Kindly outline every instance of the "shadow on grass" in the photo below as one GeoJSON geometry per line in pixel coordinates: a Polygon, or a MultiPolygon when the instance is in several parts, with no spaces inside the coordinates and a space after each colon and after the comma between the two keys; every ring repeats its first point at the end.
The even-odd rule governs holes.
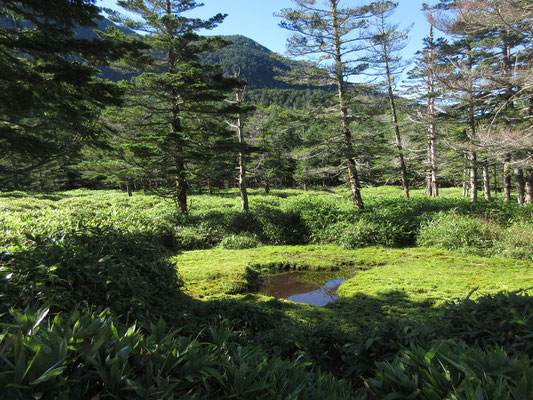
{"type": "MultiPolygon", "coordinates": [[[[268,193],[265,192],[264,189],[248,189],[248,196],[257,196],[279,198],[285,198],[297,196],[301,196],[303,192],[295,190],[292,191],[280,189],[273,189],[268,193]]],[[[200,196],[205,195],[210,197],[227,198],[239,198],[240,195],[238,189],[231,188],[233,189],[216,189],[210,194],[205,191],[192,190],[189,194],[192,195],[196,195],[200,196]]]]}
{"type": "Polygon", "coordinates": [[[252,212],[234,211],[212,211],[200,216],[190,215],[179,218],[179,223],[185,226],[198,227],[204,226],[207,234],[211,233],[208,231],[219,231],[226,235],[235,235],[248,234],[255,235],[264,243],[294,245],[308,243],[310,234],[302,221],[298,212],[284,211],[274,208],[265,208],[264,210],[252,212]]]}
{"type": "Polygon", "coordinates": [[[70,195],[63,193],[55,193],[57,192],[49,193],[30,193],[24,192],[15,191],[11,192],[0,192],[0,198],[9,199],[13,200],[14,199],[18,199],[31,197],[43,200],[50,200],[55,201],[64,199],[70,197],[70,195]]]}
{"type": "Polygon", "coordinates": [[[134,234],[108,227],[90,227],[44,236],[34,235],[24,248],[14,252],[1,254],[0,263],[5,279],[0,279],[0,315],[10,309],[40,308],[45,304],[51,306],[52,312],[68,312],[88,309],[97,313],[107,308],[124,323],[135,321],[157,321],[160,317],[173,322],[177,314],[176,310],[186,299],[181,292],[182,282],[179,278],[174,266],[169,260],[170,252],[153,238],[134,234]]]}

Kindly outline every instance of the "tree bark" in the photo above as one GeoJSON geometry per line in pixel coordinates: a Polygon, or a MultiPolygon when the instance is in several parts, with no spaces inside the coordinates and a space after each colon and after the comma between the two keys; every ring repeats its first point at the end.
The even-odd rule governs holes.
{"type": "Polygon", "coordinates": [[[491,199],[490,182],[490,177],[488,165],[487,166],[486,161],[483,165],[482,169],[483,173],[483,190],[484,198],[488,201],[492,200],[491,199]]]}
{"type": "Polygon", "coordinates": [[[520,168],[515,168],[514,172],[517,190],[517,200],[518,204],[523,205],[525,201],[525,182],[523,172],[524,171],[520,168]]]}
{"type": "Polygon", "coordinates": [[[436,135],[435,131],[434,110],[434,99],[431,99],[433,103],[429,105],[430,118],[430,122],[428,130],[428,162],[429,166],[428,183],[428,187],[430,191],[429,195],[433,197],[438,197],[437,167],[436,158],[436,150],[435,143],[436,135]]]}
{"type": "Polygon", "coordinates": [[[525,177],[526,185],[525,183],[526,189],[526,203],[529,204],[533,204],[533,168],[529,168],[527,169],[526,170],[526,179],[525,177]]]}
{"type": "MultiPolygon", "coordinates": [[[[394,127],[394,130],[399,162],[400,166],[400,170],[402,185],[405,197],[409,199],[409,191],[407,175],[406,166],[403,153],[403,147],[399,127],[397,116],[395,103],[392,88],[389,83],[389,101],[391,109],[391,114],[394,127]]],[[[390,74],[387,66],[387,75],[390,74]]]]}
{"type": "Polygon", "coordinates": [[[348,169],[349,179],[354,207],[359,210],[363,210],[364,206],[361,196],[359,179],[355,161],[353,157],[353,147],[350,127],[349,126],[349,120],[348,109],[345,96],[344,85],[344,77],[339,28],[337,5],[337,0],[330,0],[330,5],[332,13],[333,33],[334,37],[335,57],[335,72],[341,116],[344,141],[344,151],[345,159],[348,169]]]}
{"type": "MultiPolygon", "coordinates": [[[[174,164],[176,174],[174,179],[175,183],[174,192],[174,199],[180,214],[185,214],[188,212],[187,201],[187,191],[189,187],[188,183],[186,179],[185,164],[182,155],[183,150],[181,134],[183,133],[183,127],[181,126],[179,96],[174,89],[170,90],[172,117],[171,124],[173,145],[173,152],[172,157],[174,164]]],[[[167,65],[169,74],[173,74],[176,68],[177,60],[175,55],[170,48],[167,55],[167,65]]],[[[172,15],[171,1],[166,0],[166,11],[168,15],[172,15]]],[[[169,32],[169,36],[172,36],[172,32],[169,32]]]]}
{"type": "MultiPolygon", "coordinates": [[[[473,61],[471,53],[472,49],[469,43],[467,43],[467,47],[468,53],[467,52],[468,66],[468,93],[467,97],[468,105],[468,127],[467,131],[469,140],[471,145],[475,138],[476,130],[475,119],[474,96],[473,71],[473,61]]],[[[477,202],[477,189],[478,191],[477,182],[477,155],[475,151],[471,150],[470,153],[470,198],[472,202],[477,202]]]]}
{"type": "MultiPolygon", "coordinates": [[[[239,146],[240,146],[238,155],[239,169],[239,187],[241,198],[241,206],[244,211],[249,211],[249,205],[247,192],[246,171],[246,162],[243,147],[245,143],[244,140],[244,124],[242,116],[240,112],[237,115],[237,119],[236,126],[238,138],[239,146]]],[[[235,91],[236,95],[236,104],[241,105],[243,101],[244,88],[240,88],[235,91]]],[[[239,71],[236,77],[238,79],[240,76],[240,67],[239,71]]]]}
{"type": "Polygon", "coordinates": [[[504,200],[505,202],[509,202],[511,197],[511,169],[509,164],[511,160],[511,157],[508,153],[505,157],[504,164],[504,200]]]}
{"type": "Polygon", "coordinates": [[[498,179],[497,181],[498,174],[497,167],[495,164],[493,169],[494,183],[494,195],[496,199],[498,196],[498,190],[499,192],[498,183],[498,179]]]}
{"type": "Polygon", "coordinates": [[[427,195],[433,197],[438,197],[437,169],[436,158],[436,149],[435,145],[436,135],[435,112],[435,70],[434,31],[433,25],[430,25],[429,40],[429,56],[428,65],[427,88],[428,99],[427,103],[428,129],[428,142],[427,163],[428,167],[427,178],[427,195]]]}
{"type": "Polygon", "coordinates": [[[468,157],[467,153],[462,154],[464,158],[463,177],[463,181],[462,185],[463,189],[462,193],[463,197],[468,197],[469,193],[469,180],[468,182],[469,170],[467,164],[468,157]]]}
{"type": "Polygon", "coordinates": [[[477,154],[474,150],[470,154],[470,198],[472,202],[476,202],[477,200],[477,164],[477,154]]]}

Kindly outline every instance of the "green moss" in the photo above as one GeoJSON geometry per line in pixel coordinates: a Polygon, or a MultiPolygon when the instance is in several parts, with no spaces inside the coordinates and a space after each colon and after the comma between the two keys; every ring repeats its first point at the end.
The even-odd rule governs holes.
{"type": "MultiPolygon", "coordinates": [[[[500,258],[474,257],[444,250],[416,248],[405,249],[369,248],[354,250],[348,250],[335,246],[275,246],[241,250],[217,249],[185,252],[173,258],[185,285],[188,294],[197,298],[230,297],[237,287],[245,287],[246,266],[250,264],[265,265],[284,265],[291,268],[318,270],[337,268],[355,270],[355,277],[342,284],[338,291],[341,300],[322,308],[298,304],[291,304],[285,308],[285,313],[296,320],[319,324],[330,323],[349,331],[359,330],[372,323],[388,319],[393,316],[406,317],[428,317],[433,314],[447,301],[457,298],[465,298],[472,290],[477,289],[474,297],[506,290],[510,291],[533,286],[533,262],[500,258]]],[[[253,301],[259,301],[262,297],[257,295],[253,301]]]]}

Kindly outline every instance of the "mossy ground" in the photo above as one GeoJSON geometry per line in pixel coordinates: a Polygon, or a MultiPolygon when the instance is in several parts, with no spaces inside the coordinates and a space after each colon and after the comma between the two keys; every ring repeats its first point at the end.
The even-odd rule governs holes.
{"type": "Polygon", "coordinates": [[[395,249],[373,247],[354,250],[348,250],[332,245],[317,245],[313,246],[271,246],[240,250],[214,249],[183,252],[172,259],[185,283],[186,294],[199,299],[220,298],[227,297],[253,302],[267,300],[264,296],[256,294],[250,295],[234,295],[236,289],[243,287],[246,280],[246,267],[251,264],[294,269],[316,270],[339,269],[352,272],[354,277],[343,283],[338,290],[340,300],[325,307],[316,307],[291,303],[283,308],[287,314],[296,319],[318,324],[331,323],[350,331],[358,329],[392,316],[399,317],[428,317],[447,301],[465,298],[473,291],[471,298],[502,291],[511,291],[533,287],[533,262],[522,260],[469,256],[444,250],[423,248],[395,249]]]}

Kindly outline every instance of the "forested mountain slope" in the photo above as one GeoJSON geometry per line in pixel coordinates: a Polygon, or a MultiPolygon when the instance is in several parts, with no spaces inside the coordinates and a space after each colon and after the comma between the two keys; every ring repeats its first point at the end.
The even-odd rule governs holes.
{"type": "Polygon", "coordinates": [[[296,62],[284,59],[265,47],[249,38],[241,35],[234,35],[230,36],[223,36],[224,39],[233,42],[230,45],[203,56],[202,61],[208,64],[217,64],[221,65],[226,75],[233,76],[241,69],[240,77],[247,82],[249,89],[270,88],[289,88],[291,86],[276,78],[282,72],[288,71],[296,65],[296,62]]]}
{"type": "MultiPolygon", "coordinates": [[[[202,56],[202,62],[210,65],[217,64],[221,65],[226,76],[234,76],[239,69],[241,70],[240,78],[248,83],[248,89],[284,89],[294,87],[276,78],[282,71],[288,71],[299,63],[285,59],[253,40],[241,35],[232,35],[222,37],[233,43],[211,53],[207,53],[202,56]]],[[[81,27],[77,29],[77,37],[91,39],[97,38],[96,30],[105,32],[109,27],[115,27],[127,34],[135,35],[134,31],[119,26],[107,18],[102,18],[94,28],[81,27]]],[[[129,77],[120,72],[105,68],[102,73],[103,77],[115,81],[129,77]]]]}

